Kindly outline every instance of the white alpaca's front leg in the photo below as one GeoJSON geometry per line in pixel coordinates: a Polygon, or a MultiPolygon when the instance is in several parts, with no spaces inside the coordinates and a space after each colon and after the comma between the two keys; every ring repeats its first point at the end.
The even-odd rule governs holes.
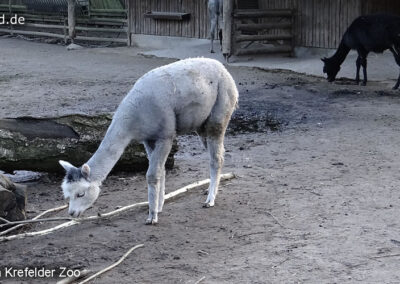
{"type": "Polygon", "coordinates": [[[146,224],[154,224],[158,223],[158,208],[159,196],[160,182],[160,178],[159,176],[158,178],[156,173],[149,173],[149,171],[147,175],[148,191],[149,213],[149,215],[146,220],[146,224]]]}
{"type": "Polygon", "coordinates": [[[149,168],[146,175],[148,186],[149,215],[146,220],[146,224],[157,224],[158,218],[159,209],[162,208],[164,197],[165,170],[165,164],[169,153],[172,147],[172,139],[165,140],[160,140],[156,141],[153,151],[151,151],[149,162],[149,168]]]}

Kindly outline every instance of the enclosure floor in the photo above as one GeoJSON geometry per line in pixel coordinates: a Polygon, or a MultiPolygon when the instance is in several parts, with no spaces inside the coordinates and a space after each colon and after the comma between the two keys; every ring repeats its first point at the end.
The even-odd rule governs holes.
{"type": "MultiPolygon", "coordinates": [[[[280,130],[257,133],[239,133],[225,137],[226,151],[224,172],[234,172],[238,177],[221,185],[215,208],[205,209],[201,207],[206,197],[201,190],[196,190],[166,204],[157,226],[145,226],[146,210],[135,210],[110,220],[82,224],[45,236],[7,242],[0,244],[1,264],[15,267],[36,266],[100,269],[116,261],[134,244],[144,243],[145,247],[136,251],[117,267],[100,277],[95,283],[193,283],[205,276],[204,283],[399,283],[400,225],[399,185],[400,173],[400,92],[391,91],[386,83],[371,82],[367,87],[357,86],[349,79],[330,84],[324,79],[283,71],[266,72],[255,68],[230,66],[229,70],[237,82],[240,92],[239,113],[250,116],[268,113],[281,123],[280,130]]],[[[149,69],[174,61],[169,59],[147,58],[139,55],[133,48],[129,54],[119,49],[87,49],[69,52],[64,47],[12,39],[0,39],[0,89],[0,118],[30,115],[42,116],[113,111],[136,80],[149,69]]],[[[180,149],[177,154],[175,168],[167,173],[166,182],[167,193],[208,176],[208,157],[197,136],[184,136],[179,139],[180,149]]],[[[116,207],[147,200],[145,173],[121,174],[106,179],[99,200],[87,215],[110,211],[116,207]]],[[[49,181],[30,185],[28,193],[28,216],[33,217],[43,210],[64,204],[60,187],[61,177],[50,177],[49,181]]],[[[37,224],[29,230],[47,228],[49,224],[37,224]]],[[[67,216],[65,210],[57,216],[67,216]]]]}

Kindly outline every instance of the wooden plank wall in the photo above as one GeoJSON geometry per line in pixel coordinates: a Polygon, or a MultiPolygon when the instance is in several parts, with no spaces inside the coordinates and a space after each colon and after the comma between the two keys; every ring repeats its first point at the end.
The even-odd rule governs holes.
{"type": "Polygon", "coordinates": [[[207,0],[135,0],[130,0],[130,17],[132,28],[132,33],[152,35],[173,36],[200,38],[208,38],[209,29],[207,5],[207,0]],[[144,14],[151,11],[168,12],[183,12],[191,14],[190,20],[180,21],[160,20],[156,20],[144,17],[144,14]]]}
{"type": "MultiPolygon", "coordinates": [[[[400,0],[259,0],[259,5],[261,9],[279,9],[286,8],[295,9],[296,13],[296,23],[295,30],[297,46],[327,48],[336,48],[339,44],[342,36],[347,28],[356,17],[365,14],[380,12],[388,12],[395,13],[400,15],[400,0]]],[[[132,33],[169,36],[176,36],[198,38],[208,38],[209,28],[207,5],[207,0],[126,0],[130,2],[130,18],[132,26],[132,33]],[[146,18],[144,18],[143,14],[150,11],[191,12],[191,19],[187,21],[163,21],[146,18]]]]}
{"type": "Polygon", "coordinates": [[[284,8],[295,9],[296,13],[296,23],[295,27],[296,41],[297,46],[328,48],[333,48],[337,47],[345,30],[354,19],[361,14],[361,4],[362,0],[284,0],[280,1],[268,0],[260,0],[260,7],[264,9],[275,9],[284,8]]]}

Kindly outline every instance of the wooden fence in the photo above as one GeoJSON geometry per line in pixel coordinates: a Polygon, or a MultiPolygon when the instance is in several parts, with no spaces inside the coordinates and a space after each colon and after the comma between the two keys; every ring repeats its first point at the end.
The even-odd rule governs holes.
{"type": "MultiPolygon", "coordinates": [[[[67,9],[68,5],[66,0],[42,0],[34,2],[15,0],[10,1],[0,0],[0,14],[5,14],[5,20],[9,22],[10,17],[14,17],[15,14],[25,19],[24,24],[16,25],[9,24],[0,26],[0,33],[5,33],[38,37],[49,37],[63,40],[66,44],[70,39],[68,31],[68,16],[67,9]],[[8,2],[8,5],[3,3],[8,2]]],[[[130,35],[129,28],[127,24],[127,11],[124,9],[91,9],[90,6],[82,7],[78,5],[76,11],[77,16],[75,30],[76,36],[73,36],[74,40],[89,42],[102,42],[122,44],[129,44],[130,35]]],[[[84,2],[90,3],[87,1],[79,1],[84,2]]],[[[96,2],[103,4],[101,1],[96,2]]]]}

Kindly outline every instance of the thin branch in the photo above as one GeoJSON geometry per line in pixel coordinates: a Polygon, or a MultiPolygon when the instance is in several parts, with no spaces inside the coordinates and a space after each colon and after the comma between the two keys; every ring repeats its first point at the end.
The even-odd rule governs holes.
{"type": "Polygon", "coordinates": [[[110,270],[118,265],[123,261],[124,261],[127,256],[132,253],[135,249],[140,248],[144,246],[143,244],[140,244],[133,247],[121,257],[118,261],[111,265],[103,269],[79,283],[80,284],[84,284],[102,274],[110,270]]]}
{"type": "Polygon", "coordinates": [[[46,222],[61,221],[69,221],[74,220],[77,218],[65,217],[56,217],[52,218],[34,219],[23,220],[19,221],[14,221],[4,224],[0,224],[0,228],[5,227],[3,226],[17,225],[22,224],[26,224],[42,222],[46,222]]]}
{"type": "MultiPolygon", "coordinates": [[[[148,202],[146,201],[125,206],[113,211],[103,214],[80,218],[76,218],[70,221],[63,223],[51,228],[40,231],[32,232],[28,232],[20,234],[13,235],[0,237],[0,242],[7,241],[15,239],[19,239],[27,237],[38,236],[46,235],[58,230],[72,226],[87,221],[91,221],[114,216],[121,214],[121,213],[132,209],[137,207],[141,207],[148,206],[148,202]]],[[[169,200],[188,191],[210,183],[210,179],[206,179],[204,180],[195,182],[179,189],[170,193],[165,195],[165,201],[169,200]]],[[[231,173],[221,175],[221,181],[225,180],[229,180],[235,178],[235,174],[231,173]]]]}
{"type": "Polygon", "coordinates": [[[377,259],[381,258],[394,257],[400,256],[400,254],[389,254],[389,255],[373,256],[368,258],[373,259],[377,259]]]}
{"type": "Polygon", "coordinates": [[[265,211],[265,213],[266,213],[272,217],[276,222],[277,223],[283,228],[287,228],[285,226],[281,224],[277,218],[271,213],[269,211],[265,211]]]}
{"type": "Polygon", "coordinates": [[[194,284],[198,284],[203,281],[206,277],[204,275],[203,277],[199,279],[199,280],[194,283],[194,284]]]}
{"type": "MultiPolygon", "coordinates": [[[[56,212],[64,209],[68,207],[68,205],[63,205],[63,206],[52,208],[45,211],[39,214],[30,220],[36,220],[45,215],[49,213],[56,212]]],[[[15,230],[26,225],[27,224],[21,224],[10,228],[4,231],[0,232],[0,236],[7,234],[10,232],[15,230]]]]}
{"type": "Polygon", "coordinates": [[[5,226],[9,225],[10,221],[7,220],[1,217],[0,216],[0,221],[2,221],[4,223],[6,223],[1,225],[0,226],[5,226]]]}
{"type": "Polygon", "coordinates": [[[255,232],[239,235],[238,234],[237,238],[241,238],[246,237],[251,235],[266,234],[266,231],[258,231],[260,232],[255,232]]]}

